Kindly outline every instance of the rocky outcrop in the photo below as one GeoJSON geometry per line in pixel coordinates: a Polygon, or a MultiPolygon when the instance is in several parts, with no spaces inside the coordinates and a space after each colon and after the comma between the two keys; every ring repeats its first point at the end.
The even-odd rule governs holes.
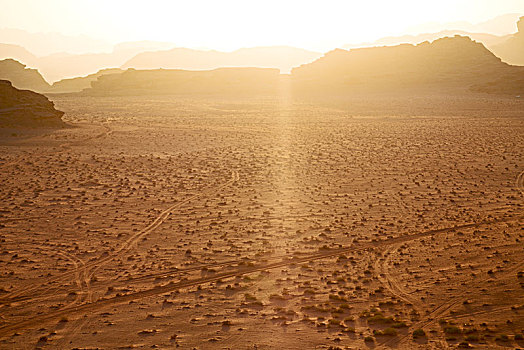
{"type": "Polygon", "coordinates": [[[92,83],[92,88],[84,91],[85,94],[94,95],[104,95],[177,94],[181,95],[202,94],[227,94],[243,95],[274,94],[277,90],[280,75],[278,69],[258,68],[222,68],[208,71],[167,70],[163,69],[153,70],[138,70],[130,69],[120,74],[102,75],[98,80],[92,83]]]}
{"type": "Polygon", "coordinates": [[[524,72],[520,67],[514,67],[504,63],[481,44],[473,41],[467,37],[456,36],[456,37],[439,39],[431,43],[425,42],[418,45],[407,44],[390,47],[355,49],[350,51],[342,50],[334,50],[315,62],[294,69],[292,73],[293,85],[296,91],[310,91],[320,93],[334,93],[344,91],[394,91],[402,89],[418,89],[427,88],[433,91],[442,90],[468,90],[474,85],[479,85],[513,76],[522,76],[524,72]]]}
{"type": "Polygon", "coordinates": [[[50,88],[49,92],[54,93],[70,93],[79,92],[83,90],[91,87],[91,83],[95,81],[100,77],[104,75],[119,74],[123,72],[123,70],[117,69],[103,69],[96,73],[83,77],[74,78],[68,79],[64,79],[54,83],[50,88]]]}
{"type": "Polygon", "coordinates": [[[20,90],[12,86],[11,82],[4,80],[0,80],[0,127],[61,127],[65,125],[61,118],[64,113],[55,109],[53,103],[45,96],[32,91],[24,90],[20,90]]]}
{"type": "Polygon", "coordinates": [[[511,36],[504,42],[494,46],[491,48],[493,52],[505,62],[509,64],[516,65],[524,66],[524,16],[522,16],[517,24],[518,32],[511,36]]]}
{"type": "Polygon", "coordinates": [[[0,60],[0,79],[10,81],[14,87],[21,89],[28,89],[39,92],[45,92],[49,90],[50,86],[44,79],[36,69],[28,69],[24,64],[12,59],[0,60]]]}

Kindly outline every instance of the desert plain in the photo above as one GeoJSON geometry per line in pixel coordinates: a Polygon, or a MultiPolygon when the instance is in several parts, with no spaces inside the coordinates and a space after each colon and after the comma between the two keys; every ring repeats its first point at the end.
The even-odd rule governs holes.
{"type": "Polygon", "coordinates": [[[289,96],[245,98],[178,96],[98,97],[62,95],[50,96],[70,126],[56,130],[2,130],[0,145],[0,349],[8,349],[384,349],[446,349],[450,348],[505,349],[524,348],[524,146],[524,101],[514,96],[422,94],[356,95],[336,101],[295,100],[289,96]]]}

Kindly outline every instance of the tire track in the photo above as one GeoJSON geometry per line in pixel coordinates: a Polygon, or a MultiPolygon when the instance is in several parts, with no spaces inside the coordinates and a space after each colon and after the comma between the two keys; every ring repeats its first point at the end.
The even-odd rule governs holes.
{"type": "Polygon", "coordinates": [[[274,269],[296,264],[334,257],[343,253],[352,252],[375,248],[378,246],[397,244],[444,232],[450,232],[459,229],[477,227],[498,222],[504,222],[522,219],[522,217],[506,218],[470,224],[459,225],[447,228],[428,231],[417,234],[388,239],[377,242],[370,242],[356,243],[350,247],[338,248],[307,255],[302,257],[298,257],[287,259],[277,262],[262,264],[255,266],[244,267],[233,271],[220,273],[195,279],[176,282],[171,282],[165,285],[157,286],[144,290],[123,295],[116,296],[109,298],[96,300],[96,301],[54,311],[0,327],[0,338],[8,336],[13,332],[32,327],[66,316],[72,316],[84,313],[88,313],[111,306],[117,305],[144,298],[150,297],[184,288],[215,282],[222,279],[226,279],[261,271],[274,269]]]}
{"type": "MultiPolygon", "coordinates": [[[[173,211],[194,200],[204,196],[213,194],[237,182],[240,178],[237,171],[233,171],[231,175],[231,179],[225,183],[216,187],[213,187],[182,200],[174,204],[163,211],[144,229],[136,233],[129,238],[117,249],[113,253],[106,256],[95,261],[84,264],[81,268],[84,275],[84,283],[88,285],[95,272],[111,261],[121,257],[133,247],[141,239],[152,232],[162,224],[169,216],[173,211]]],[[[36,295],[34,295],[42,285],[37,285],[11,292],[11,294],[0,297],[0,305],[14,302],[31,300],[36,295]]],[[[59,282],[72,276],[77,274],[77,268],[50,279],[46,279],[46,283],[55,282],[59,282]]]]}
{"type": "Polygon", "coordinates": [[[515,182],[515,187],[519,190],[522,195],[524,195],[524,170],[517,175],[515,182]]]}
{"type": "MultiPolygon", "coordinates": [[[[104,128],[104,131],[93,136],[89,136],[83,139],[75,141],[66,141],[58,146],[62,149],[58,153],[64,152],[66,150],[70,149],[73,145],[82,143],[86,142],[90,140],[102,138],[112,134],[113,130],[109,127],[107,122],[99,124],[104,128]]],[[[12,302],[17,301],[16,297],[26,292],[30,292],[35,291],[37,287],[27,287],[29,288],[24,288],[13,291],[5,295],[0,298],[0,305],[12,302]]],[[[52,279],[48,279],[47,282],[54,282],[59,280],[61,276],[68,277],[72,274],[76,274],[76,271],[72,271],[72,272],[60,275],[59,279],[54,278],[52,279]]],[[[4,222],[24,220],[27,220],[27,218],[9,218],[1,221],[4,222]]],[[[0,166],[7,166],[16,164],[19,161],[15,159],[15,160],[3,164],[0,166]]],[[[31,217],[37,219],[45,217],[36,216],[31,217]]],[[[50,134],[46,136],[53,135],[50,134]]],[[[86,265],[82,263],[84,266],[86,265]]]]}
{"type": "MultiPolygon", "coordinates": [[[[462,303],[462,298],[469,293],[466,287],[462,292],[445,302],[433,309],[430,313],[426,315],[426,319],[424,321],[420,321],[411,325],[410,329],[426,328],[435,325],[438,321],[438,319],[443,318],[446,313],[454,307],[462,303]]],[[[501,275],[504,276],[513,273],[518,270],[523,266],[524,266],[524,262],[522,262],[504,271],[501,275]]],[[[402,344],[409,338],[409,334],[403,336],[395,340],[398,345],[402,344]]],[[[487,311],[483,311],[465,314],[460,317],[463,317],[492,312],[497,310],[491,310],[487,311]]],[[[477,284],[481,284],[486,281],[492,277],[487,276],[480,279],[476,279],[475,282],[477,284]]],[[[509,307],[500,307],[500,309],[504,309],[509,307]]]]}
{"type": "Polygon", "coordinates": [[[384,258],[375,260],[374,269],[378,272],[379,280],[389,291],[392,294],[396,297],[411,305],[416,306],[417,302],[413,297],[402,288],[398,282],[398,279],[392,277],[388,267],[391,258],[393,254],[400,246],[400,244],[394,244],[389,247],[383,252],[384,258]]]}
{"type": "Polygon", "coordinates": [[[58,255],[60,255],[71,261],[73,263],[75,272],[75,282],[78,288],[78,292],[76,292],[76,296],[74,300],[69,304],[65,307],[70,307],[78,303],[82,303],[82,296],[84,296],[86,292],[84,289],[83,281],[81,277],[81,272],[80,265],[83,265],[83,262],[79,259],[68,253],[64,252],[58,252],[58,255]]]}

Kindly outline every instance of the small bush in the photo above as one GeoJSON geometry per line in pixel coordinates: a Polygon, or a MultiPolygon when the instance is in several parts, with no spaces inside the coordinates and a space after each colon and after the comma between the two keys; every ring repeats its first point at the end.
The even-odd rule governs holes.
{"type": "Polygon", "coordinates": [[[392,327],[395,328],[403,328],[407,327],[406,323],[401,321],[400,321],[393,323],[392,327]]]}
{"type": "Polygon", "coordinates": [[[389,324],[394,322],[393,318],[391,317],[384,317],[383,315],[379,314],[378,314],[368,318],[368,323],[373,324],[389,324]]]}
{"type": "Polygon", "coordinates": [[[390,336],[395,336],[397,335],[397,331],[393,328],[389,327],[385,329],[384,328],[383,335],[390,336]]]}
{"type": "Polygon", "coordinates": [[[449,334],[461,334],[461,329],[455,326],[446,326],[444,329],[444,333],[449,334]]]}
{"type": "Polygon", "coordinates": [[[419,329],[414,330],[413,333],[413,338],[425,337],[426,335],[425,331],[424,330],[419,328],[419,329]]]}
{"type": "Polygon", "coordinates": [[[336,326],[340,326],[340,320],[333,319],[329,319],[328,324],[331,327],[336,326]]]}
{"type": "Polygon", "coordinates": [[[479,336],[475,334],[470,334],[465,337],[466,342],[467,341],[471,341],[475,342],[479,341],[479,336]]]}
{"type": "Polygon", "coordinates": [[[508,336],[504,334],[502,334],[498,335],[495,339],[496,341],[507,342],[509,341],[509,337],[508,336]]]}

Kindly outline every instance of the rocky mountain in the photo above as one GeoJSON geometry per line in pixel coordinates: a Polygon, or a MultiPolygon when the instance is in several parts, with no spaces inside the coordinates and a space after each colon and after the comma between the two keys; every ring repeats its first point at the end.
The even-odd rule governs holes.
{"type": "MultiPolygon", "coordinates": [[[[523,77],[524,67],[516,67],[505,64],[482,45],[467,37],[455,36],[457,37],[438,39],[431,43],[427,42],[416,45],[406,44],[388,47],[354,49],[349,51],[338,49],[330,52],[315,62],[293,69],[292,73],[293,85],[296,91],[306,91],[327,94],[338,93],[342,91],[390,91],[429,88],[433,91],[454,89],[458,91],[468,90],[473,86],[482,86],[501,79],[515,80],[514,76],[523,77]]],[[[520,89],[518,84],[514,87],[520,89]]]]}
{"type": "Polygon", "coordinates": [[[28,89],[40,92],[44,92],[49,90],[50,86],[44,79],[36,69],[29,69],[23,64],[12,59],[0,60],[0,79],[10,81],[14,87],[21,89],[28,89]]]}
{"type": "Polygon", "coordinates": [[[156,69],[160,68],[169,69],[202,70],[209,70],[224,67],[246,67],[277,68],[283,73],[289,73],[292,68],[312,61],[322,56],[320,53],[297,48],[282,46],[276,46],[274,47],[263,47],[245,48],[230,52],[211,51],[197,50],[185,48],[177,48],[170,50],[140,53],[124,64],[121,68],[150,69],[156,69]]]}
{"type": "Polygon", "coordinates": [[[64,113],[55,109],[53,103],[46,97],[33,91],[25,90],[20,90],[16,88],[8,81],[4,80],[0,80],[0,127],[60,127],[65,126],[61,118],[64,113]]]}
{"type": "Polygon", "coordinates": [[[278,69],[258,68],[221,68],[216,70],[204,71],[169,70],[162,69],[154,70],[138,70],[130,69],[120,74],[103,75],[93,82],[91,89],[83,90],[86,95],[121,95],[162,94],[235,94],[239,95],[264,94],[271,94],[277,91],[280,75],[278,69]]]}
{"type": "Polygon", "coordinates": [[[518,32],[512,35],[507,38],[502,42],[492,46],[491,48],[493,52],[505,62],[514,65],[519,65],[524,66],[524,16],[520,18],[517,24],[518,32]]]}

